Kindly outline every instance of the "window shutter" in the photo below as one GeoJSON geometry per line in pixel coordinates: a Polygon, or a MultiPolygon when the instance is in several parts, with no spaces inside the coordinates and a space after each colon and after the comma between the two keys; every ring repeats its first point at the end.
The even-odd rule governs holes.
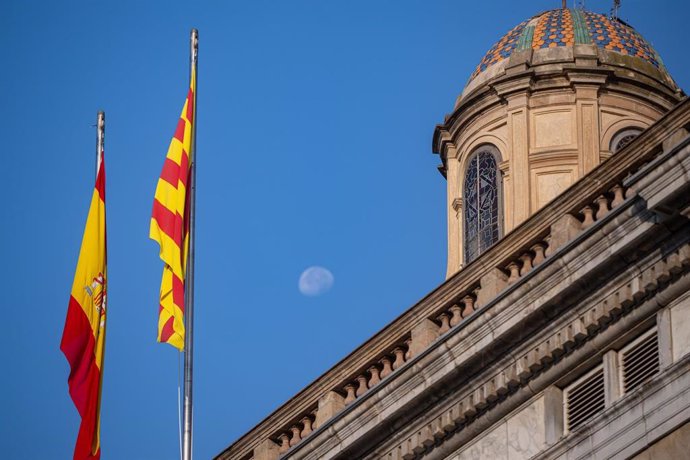
{"type": "Polygon", "coordinates": [[[655,327],[635,340],[620,351],[619,358],[619,366],[621,374],[621,384],[622,394],[629,393],[637,388],[650,378],[658,373],[660,369],[660,364],[657,333],[655,327]]]}
{"type": "Polygon", "coordinates": [[[565,411],[564,409],[566,431],[570,431],[574,430],[588,421],[605,409],[605,396],[603,367],[599,366],[575,382],[565,389],[564,393],[565,411]]]}

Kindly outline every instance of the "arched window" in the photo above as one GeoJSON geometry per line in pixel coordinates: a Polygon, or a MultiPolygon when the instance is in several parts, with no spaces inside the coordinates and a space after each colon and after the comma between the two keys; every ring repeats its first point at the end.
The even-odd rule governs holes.
{"type": "Polygon", "coordinates": [[[481,146],[469,159],[464,179],[464,192],[463,196],[464,206],[464,263],[469,263],[498,241],[502,230],[500,202],[501,198],[501,181],[497,165],[498,151],[490,146],[481,146]]]}
{"type": "Polygon", "coordinates": [[[639,135],[642,129],[638,128],[627,128],[618,132],[612,139],[610,145],[610,150],[613,154],[617,152],[627,145],[634,139],[639,135]]]}

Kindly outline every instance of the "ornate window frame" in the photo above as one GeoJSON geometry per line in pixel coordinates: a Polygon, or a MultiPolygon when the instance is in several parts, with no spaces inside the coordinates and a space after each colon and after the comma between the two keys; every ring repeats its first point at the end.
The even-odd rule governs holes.
{"type": "MultiPolygon", "coordinates": [[[[463,168],[461,184],[463,205],[462,210],[462,258],[465,265],[471,262],[499,240],[504,235],[503,180],[503,172],[500,167],[502,160],[499,149],[492,144],[482,144],[473,149],[467,157],[463,168]],[[481,235],[479,201],[479,189],[476,190],[474,195],[468,191],[467,184],[473,165],[477,169],[475,178],[479,176],[481,156],[486,154],[490,155],[495,171],[496,212],[495,223],[497,227],[497,233],[494,240],[483,248],[481,240],[481,235]],[[472,207],[472,201],[476,196],[476,225],[476,235],[472,236],[469,233],[471,227],[470,223],[472,207]],[[469,244],[473,241],[477,246],[476,251],[470,252],[469,244]]],[[[480,182],[477,180],[477,189],[480,182]]]]}

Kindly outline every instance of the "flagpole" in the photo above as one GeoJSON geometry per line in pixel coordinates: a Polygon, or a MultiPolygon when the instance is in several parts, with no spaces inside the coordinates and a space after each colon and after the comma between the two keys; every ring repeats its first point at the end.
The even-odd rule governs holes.
{"type": "Polygon", "coordinates": [[[96,177],[97,177],[102,159],[102,153],[104,149],[105,122],[105,115],[104,111],[98,111],[97,116],[97,135],[96,158],[96,177]]]}
{"type": "MultiPolygon", "coordinates": [[[[183,427],[183,460],[192,460],[193,405],[193,315],[194,293],[194,266],[195,244],[195,206],[196,184],[196,130],[197,120],[196,116],[197,108],[196,99],[198,83],[194,89],[193,100],[192,140],[190,156],[191,160],[189,184],[189,248],[185,278],[185,311],[184,386],[183,427]]],[[[192,77],[196,75],[198,51],[198,29],[192,29],[190,39],[190,86],[192,77]]]]}

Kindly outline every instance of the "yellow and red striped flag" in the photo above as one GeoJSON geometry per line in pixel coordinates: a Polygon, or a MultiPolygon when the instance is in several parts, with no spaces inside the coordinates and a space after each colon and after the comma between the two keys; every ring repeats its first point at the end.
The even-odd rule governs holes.
{"type": "Polygon", "coordinates": [[[69,362],[71,370],[68,380],[70,395],[82,419],[74,452],[74,460],[100,459],[100,410],[104,352],[106,329],[106,306],[107,284],[106,259],[105,171],[102,151],[100,153],[99,168],[84,232],[60,347],[69,362]]]}
{"type": "Polygon", "coordinates": [[[158,242],[160,249],[160,257],[165,264],[161,284],[158,329],[158,342],[168,343],[182,351],[184,347],[185,328],[184,315],[185,274],[189,241],[188,183],[192,164],[191,154],[196,84],[195,71],[191,74],[190,88],[175,133],[169,147],[165,162],[156,188],[150,227],[150,238],[158,242]]]}

